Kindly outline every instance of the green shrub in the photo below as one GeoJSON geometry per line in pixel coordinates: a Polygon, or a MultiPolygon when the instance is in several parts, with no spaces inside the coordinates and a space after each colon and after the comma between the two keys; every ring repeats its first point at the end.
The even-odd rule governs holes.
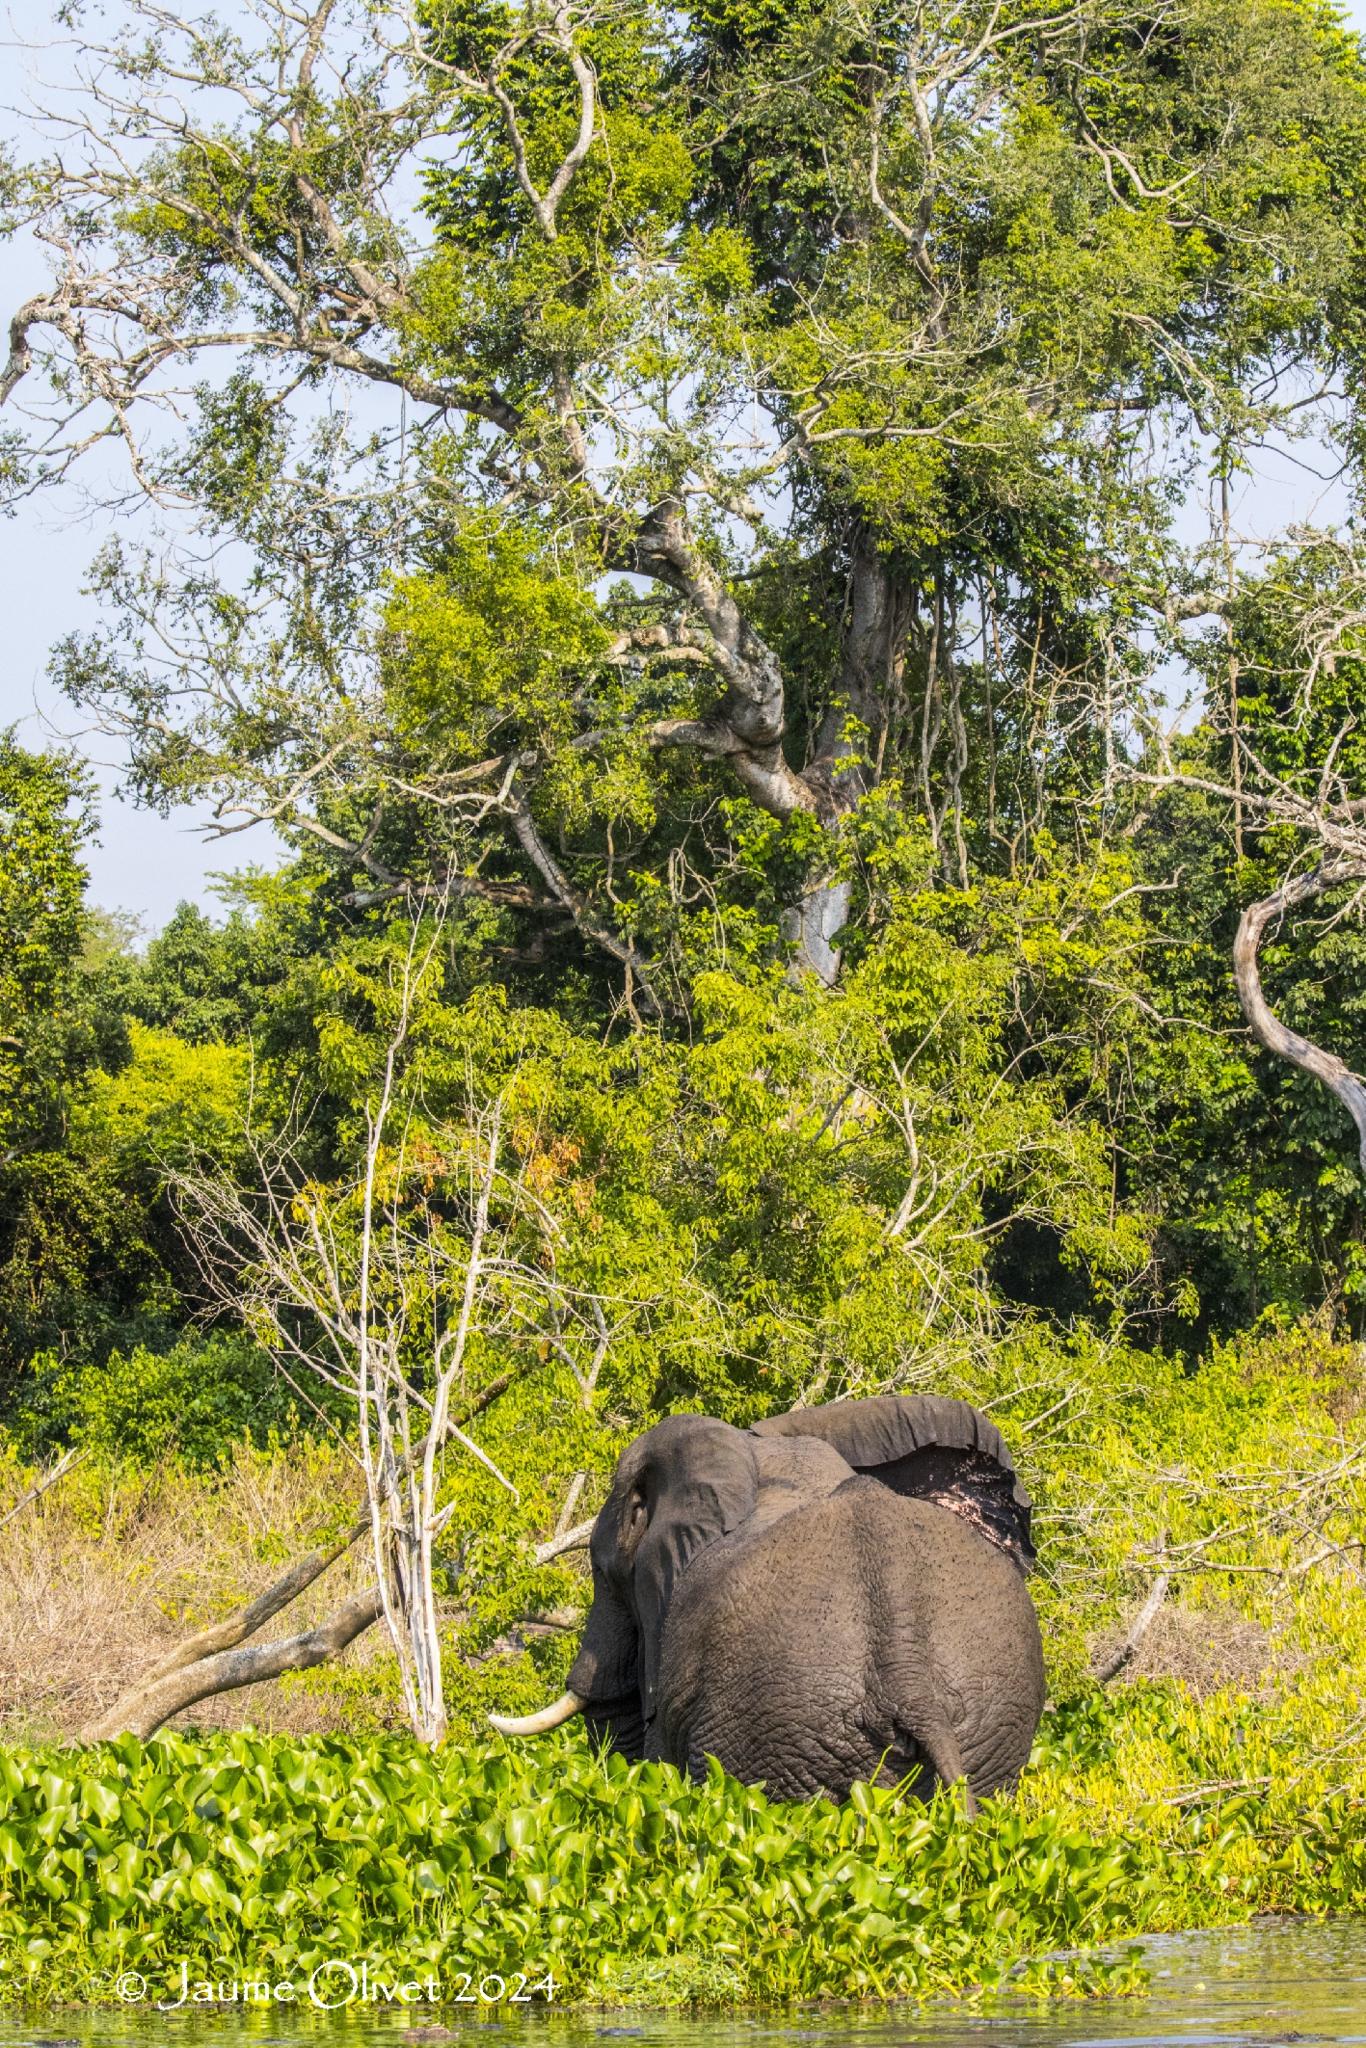
{"type": "Polygon", "coordinates": [[[261,1447],[274,1435],[288,1439],[306,1423],[309,1413],[268,1356],[239,1334],[187,1337],[165,1352],[139,1345],[127,1354],[115,1351],[104,1364],[68,1364],[47,1353],[35,1359],[25,1399],[11,1430],[21,1450],[32,1456],[59,1442],[78,1443],[109,1456],[150,1463],[170,1454],[192,1469],[212,1468],[245,1437],[261,1447]]]}

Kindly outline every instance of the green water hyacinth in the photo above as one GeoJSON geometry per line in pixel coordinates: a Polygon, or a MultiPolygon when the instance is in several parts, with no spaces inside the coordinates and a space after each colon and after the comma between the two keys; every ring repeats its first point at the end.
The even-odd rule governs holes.
{"type": "MultiPolygon", "coordinates": [[[[112,2000],[122,1973],[141,1973],[153,1997],[175,1998],[182,1979],[296,1980],[339,1957],[420,1980],[435,1971],[446,1992],[524,1973],[531,1988],[552,1974],[557,1999],[673,2003],[829,1995],[879,1998],[1003,1981],[1029,1954],[1102,1942],[1125,1929],[1154,1874],[1142,1852],[997,1807],[972,1826],[948,1796],[927,1807],[860,1785],[847,1805],[778,1806],[715,1770],[698,1786],[664,1766],[630,1766],[565,1744],[547,1761],[497,1753],[429,1755],[402,1741],[285,1740],[238,1734],[121,1741],[82,1752],[0,1753],[0,1965],[8,1998],[112,2000]]],[[[1025,1973],[1031,1983],[1132,1981],[1133,1965],[1070,1962],[1025,1973]]]]}
{"type": "Polygon", "coordinates": [[[313,1972],[344,1993],[348,1969],[374,1991],[406,1980],[470,2008],[548,2002],[670,2006],[963,1994],[1003,1987],[1039,1993],[1136,1990],[1146,1981],[1135,1934],[1239,1921],[1258,1911],[1361,1912],[1366,1904],[1366,1807],[1352,1791],[1324,1798],[1307,1826],[1293,1774],[1259,1789],[1159,1796],[1142,1782],[1143,1769],[1203,1770],[1285,1744],[1279,1708],[1229,1696],[1202,1705],[1173,1685],[1136,1685],[1117,1697],[1088,1692],[1050,1711],[1016,1800],[987,1802],[972,1822],[953,1793],[927,1804],[859,1784],[846,1804],[779,1805],[714,1769],[697,1785],[667,1767],[596,1756],[579,1733],[559,1733],[537,1752],[416,1748],[409,1740],[170,1735],[84,1749],[0,1750],[0,1981],[6,2001],[114,2003],[135,1979],[138,2000],[177,2002],[187,1985],[291,1984],[302,2004],[313,1972]]]}

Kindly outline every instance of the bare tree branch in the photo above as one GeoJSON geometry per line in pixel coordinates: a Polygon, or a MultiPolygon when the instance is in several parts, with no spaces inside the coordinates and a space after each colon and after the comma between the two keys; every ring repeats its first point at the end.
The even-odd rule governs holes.
{"type": "Polygon", "coordinates": [[[1136,1657],[1148,1632],[1165,1602],[1170,1584],[1170,1574],[1164,1569],[1157,1576],[1120,1644],[1102,1661],[1093,1674],[1100,1685],[1108,1684],[1124,1670],[1136,1657]]]}
{"type": "Polygon", "coordinates": [[[0,1518],[0,1529],[16,1517],[83,1461],[90,1453],[85,1450],[68,1449],[62,1453],[52,1468],[39,1480],[24,1492],[20,1497],[0,1518]]]}
{"type": "Polygon", "coordinates": [[[594,1516],[537,1546],[534,1553],[536,1564],[541,1565],[573,1550],[587,1547],[596,1521],[594,1516]]]}
{"type": "Polygon", "coordinates": [[[1314,872],[1288,880],[1269,896],[1245,908],[1234,943],[1234,972],[1241,1004],[1254,1035],[1271,1052],[1297,1066],[1327,1087],[1350,1113],[1357,1131],[1362,1172],[1366,1177],[1366,1085],[1340,1058],[1319,1048],[1279,1020],[1264,997],[1258,963],[1258,950],[1270,921],[1342,884],[1366,879],[1366,859],[1325,860],[1314,872]]]}

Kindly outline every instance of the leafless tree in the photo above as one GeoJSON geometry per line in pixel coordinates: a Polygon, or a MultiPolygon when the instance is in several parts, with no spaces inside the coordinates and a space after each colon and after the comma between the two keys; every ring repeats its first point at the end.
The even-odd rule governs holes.
{"type": "Polygon", "coordinates": [[[440,937],[440,918],[414,921],[396,977],[394,1020],[366,1117],[366,1142],[357,1170],[338,1184],[321,1184],[301,1165],[295,1132],[254,1146],[254,1173],[245,1177],[219,1169],[186,1170],[175,1184],[187,1238],[209,1283],[296,1377],[342,1395],[353,1417],[375,1571],[376,1601],[397,1653],[404,1706],[420,1739],[437,1744],[446,1732],[442,1671],[439,1544],[452,1512],[442,1501],[445,1454],[452,1447],[482,1465],[514,1499],[518,1489],[466,1427],[517,1376],[516,1358],[535,1358],[539,1349],[574,1359],[573,1338],[587,1330],[591,1360],[579,1382],[589,1397],[611,1335],[600,1301],[563,1287],[555,1272],[559,1225],[507,1151],[503,1100],[471,1105],[459,1119],[424,1114],[404,1072],[417,1003],[440,937]],[[515,1363],[491,1375],[489,1363],[509,1358],[515,1363]]]}

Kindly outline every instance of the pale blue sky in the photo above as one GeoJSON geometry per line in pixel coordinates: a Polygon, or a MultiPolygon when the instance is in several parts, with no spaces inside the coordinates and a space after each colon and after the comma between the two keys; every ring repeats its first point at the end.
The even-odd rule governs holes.
{"type": "MultiPolygon", "coordinates": [[[[105,790],[101,842],[91,853],[92,897],[97,903],[138,914],[149,933],[160,927],[181,899],[211,900],[211,875],[255,862],[272,863],[278,856],[275,842],[259,831],[215,843],[205,840],[193,817],[180,812],[167,819],[136,809],[112,795],[118,764],[115,742],[79,732],[74,712],[52,691],[45,674],[50,648],[65,635],[92,624],[96,608],[80,593],[86,567],[102,541],[120,526],[107,512],[91,510],[75,490],[26,503],[15,518],[0,524],[0,725],[17,721],[30,745],[55,737],[75,738],[95,763],[105,790]]],[[[26,152],[23,113],[35,76],[50,75],[59,57],[30,54],[25,45],[41,45],[51,32],[48,0],[0,0],[0,134],[26,152]]],[[[1311,473],[1284,459],[1267,460],[1255,484],[1246,488],[1236,514],[1240,530],[1249,535],[1281,529],[1293,518],[1326,521],[1338,508],[1311,473]]],[[[37,249],[0,245],[0,334],[14,306],[42,284],[45,272],[37,249]]],[[[1366,33],[1366,0],[1353,0],[1346,16],[1366,33]]]]}

